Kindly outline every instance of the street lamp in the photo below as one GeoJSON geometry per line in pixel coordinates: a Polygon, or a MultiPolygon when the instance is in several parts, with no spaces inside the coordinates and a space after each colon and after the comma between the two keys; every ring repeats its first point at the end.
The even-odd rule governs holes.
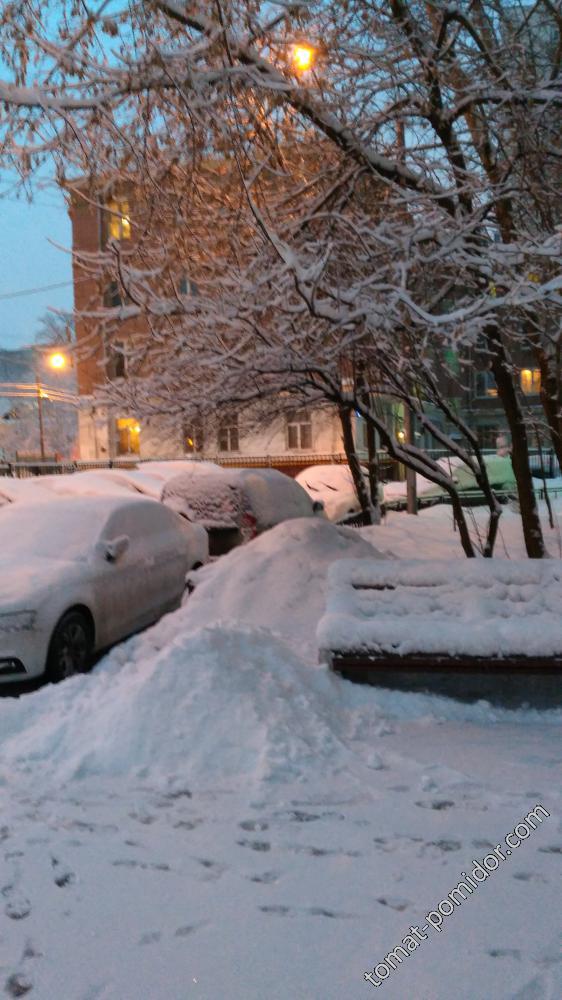
{"type": "Polygon", "coordinates": [[[302,73],[308,71],[313,66],[315,52],[313,48],[305,44],[294,44],[292,51],[292,62],[297,72],[302,73]]]}
{"type": "Polygon", "coordinates": [[[55,352],[48,357],[47,361],[50,367],[54,369],[62,370],[67,366],[68,360],[65,355],[59,352],[55,352]]]}
{"type": "MultiPolygon", "coordinates": [[[[41,461],[45,461],[46,455],[43,410],[43,398],[49,398],[49,394],[41,384],[39,378],[37,368],[35,368],[35,383],[38,413],[41,461]]],[[[67,356],[58,350],[49,354],[46,358],[46,363],[55,370],[61,371],[64,370],[69,362],[67,356]]]]}

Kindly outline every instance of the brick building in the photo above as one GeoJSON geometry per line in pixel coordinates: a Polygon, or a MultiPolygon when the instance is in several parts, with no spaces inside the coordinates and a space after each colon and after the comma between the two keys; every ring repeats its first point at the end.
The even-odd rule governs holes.
{"type": "MultiPolygon", "coordinates": [[[[117,241],[124,252],[136,253],[131,214],[136,195],[110,195],[97,202],[75,190],[68,198],[73,238],[73,271],[76,320],[78,391],[83,401],[79,417],[79,456],[85,460],[104,460],[120,457],[175,458],[194,451],[227,464],[271,464],[294,474],[301,468],[314,463],[344,460],[341,430],[338,418],[329,411],[301,411],[271,420],[266,429],[257,430],[240,416],[230,416],[225,422],[202,436],[200,430],[185,426],[179,419],[175,430],[155,417],[143,419],[122,410],[101,407],[91,398],[96,389],[109,380],[127,377],[127,353],[122,346],[146,341],[147,331],[143,320],[122,320],[119,340],[107,341],[91,315],[102,307],[121,307],[120,289],[114,280],[104,278],[98,263],[89,268],[83,264],[90,254],[92,259],[108,246],[108,241],[117,241]]],[[[476,352],[461,359],[450,353],[440,381],[448,398],[478,435],[483,448],[494,448],[508,438],[502,409],[498,403],[497,390],[485,359],[476,352]]],[[[521,355],[518,375],[521,391],[531,417],[540,417],[540,373],[530,356],[521,355]]],[[[389,403],[388,410],[398,433],[404,424],[402,406],[389,403]]],[[[181,294],[197,294],[197,285],[180,274],[176,277],[181,294]]],[[[356,436],[359,452],[366,455],[365,429],[356,421],[356,436]]],[[[431,447],[431,441],[418,432],[415,440],[420,446],[431,447]]],[[[435,413],[435,422],[445,429],[441,415],[435,413]]]]}

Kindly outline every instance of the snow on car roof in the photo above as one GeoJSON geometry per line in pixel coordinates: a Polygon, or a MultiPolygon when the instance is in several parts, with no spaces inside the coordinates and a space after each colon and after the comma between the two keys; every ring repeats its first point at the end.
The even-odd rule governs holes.
{"type": "Polygon", "coordinates": [[[84,553],[89,548],[109,516],[115,511],[141,503],[161,511],[161,505],[156,500],[133,494],[124,496],[115,494],[106,496],[66,497],[55,497],[47,503],[42,501],[11,504],[0,509],[0,555],[7,561],[18,556],[45,556],[51,558],[73,558],[84,553]]]}

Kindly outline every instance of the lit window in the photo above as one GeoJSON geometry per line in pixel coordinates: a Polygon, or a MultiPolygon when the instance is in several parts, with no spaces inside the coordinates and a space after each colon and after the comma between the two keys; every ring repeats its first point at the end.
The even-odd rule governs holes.
{"type": "Polygon", "coordinates": [[[237,417],[231,417],[221,423],[218,430],[218,447],[220,451],[227,452],[239,451],[239,434],[237,417]]]}
{"type": "Polygon", "coordinates": [[[287,419],[287,445],[289,450],[304,450],[312,448],[312,428],[310,415],[304,410],[296,412],[287,419]]]}
{"type": "Polygon", "coordinates": [[[141,429],[138,421],[134,418],[120,418],[116,420],[117,432],[117,453],[121,455],[140,453],[140,435],[141,429]]]}
{"type": "Polygon", "coordinates": [[[123,199],[115,199],[108,202],[106,207],[107,211],[107,225],[108,237],[117,240],[126,240],[130,239],[131,233],[131,226],[128,201],[123,199]]]}
{"type": "Polygon", "coordinates": [[[523,392],[525,395],[539,394],[541,389],[541,376],[540,369],[522,369],[520,372],[520,385],[523,392]]]}

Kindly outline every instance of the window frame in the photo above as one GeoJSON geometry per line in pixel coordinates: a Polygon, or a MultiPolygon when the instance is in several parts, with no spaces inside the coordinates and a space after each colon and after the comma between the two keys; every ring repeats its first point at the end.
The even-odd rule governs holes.
{"type": "Polygon", "coordinates": [[[238,416],[232,415],[220,422],[217,429],[217,447],[219,452],[226,453],[240,452],[240,442],[238,416]]]}
{"type": "Polygon", "coordinates": [[[287,415],[286,422],[286,443],[288,451],[313,451],[312,417],[306,407],[287,415]],[[296,440],[296,444],[292,443],[292,439],[296,440]]]}
{"type": "Polygon", "coordinates": [[[131,226],[130,203],[128,198],[124,196],[114,196],[107,201],[104,207],[104,244],[111,240],[115,240],[119,242],[131,241],[131,226]]]}

